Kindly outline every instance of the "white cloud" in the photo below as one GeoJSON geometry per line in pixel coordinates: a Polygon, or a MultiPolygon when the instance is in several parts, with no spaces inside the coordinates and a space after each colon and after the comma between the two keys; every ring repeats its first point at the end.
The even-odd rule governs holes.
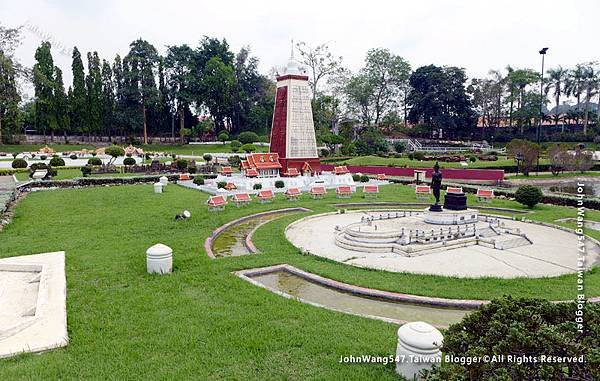
{"type": "MultiPolygon", "coordinates": [[[[414,68],[425,64],[454,65],[466,68],[469,76],[483,76],[492,68],[502,69],[506,66],[538,68],[540,64],[539,49],[546,46],[550,47],[546,60],[548,66],[571,66],[575,63],[600,59],[600,48],[597,42],[597,23],[600,6],[598,1],[584,0],[571,2],[557,1],[476,1],[472,0],[403,2],[397,1],[340,1],[306,0],[302,2],[267,1],[194,1],[172,0],[167,2],[152,0],[86,2],[73,0],[33,0],[26,2],[10,2],[0,5],[0,22],[12,26],[27,23],[42,32],[25,31],[25,41],[17,54],[24,64],[32,66],[34,52],[44,35],[69,50],[76,45],[82,53],[97,50],[102,58],[112,61],[117,53],[123,55],[127,53],[129,43],[139,37],[146,39],[163,52],[166,45],[186,43],[194,47],[204,35],[226,38],[234,51],[245,45],[250,45],[254,54],[261,59],[260,70],[266,74],[271,67],[284,64],[289,54],[291,38],[313,44],[328,42],[335,54],[344,56],[344,64],[354,70],[361,66],[368,48],[385,47],[406,58],[414,68]]],[[[53,54],[57,65],[63,69],[67,85],[71,80],[71,58],[54,49],[53,54]]]]}

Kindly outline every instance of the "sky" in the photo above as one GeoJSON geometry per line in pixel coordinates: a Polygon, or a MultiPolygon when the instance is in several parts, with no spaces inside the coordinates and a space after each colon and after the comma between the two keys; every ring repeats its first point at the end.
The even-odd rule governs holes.
{"type": "Polygon", "coordinates": [[[100,57],[112,62],[116,54],[127,55],[129,43],[138,38],[146,39],[163,54],[168,45],[187,44],[195,48],[204,35],[225,38],[234,52],[243,46],[250,46],[252,52],[260,61],[259,70],[266,75],[272,67],[284,66],[290,55],[291,40],[302,41],[313,46],[326,42],[334,54],[343,57],[343,65],[354,71],[360,68],[369,49],[379,47],[386,48],[409,61],[413,69],[430,64],[464,67],[471,78],[485,76],[490,69],[504,69],[507,65],[540,69],[541,59],[538,50],[549,46],[545,67],[570,67],[577,63],[600,60],[600,0],[544,1],[531,0],[475,1],[468,0],[364,1],[310,0],[296,1],[272,0],[239,1],[171,0],[167,1],[145,0],[107,0],[97,1],[75,0],[1,0],[0,5],[0,23],[10,27],[24,25],[23,42],[16,55],[27,66],[33,66],[35,50],[44,39],[52,42],[55,64],[63,70],[66,86],[71,83],[71,53],[74,45],[85,55],[89,51],[98,51],[100,57]]]}

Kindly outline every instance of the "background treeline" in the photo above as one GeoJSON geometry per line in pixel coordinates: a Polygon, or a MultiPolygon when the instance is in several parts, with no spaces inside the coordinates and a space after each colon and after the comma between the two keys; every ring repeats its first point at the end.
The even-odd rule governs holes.
{"type": "MultiPolygon", "coordinates": [[[[0,138],[5,142],[15,141],[26,130],[47,136],[50,142],[57,135],[79,135],[83,139],[93,141],[99,137],[147,142],[154,137],[169,137],[183,142],[189,139],[215,140],[219,137],[234,137],[245,131],[255,132],[263,140],[268,140],[274,104],[274,80],[278,70],[273,67],[268,76],[258,73],[258,58],[251,56],[249,46],[233,53],[226,41],[205,37],[194,47],[185,45],[171,46],[161,55],[151,43],[141,39],[132,42],[126,55],[107,59],[94,52],[81,53],[76,47],[72,53],[72,83],[68,85],[63,82],[63,71],[54,65],[50,44],[44,41],[35,52],[35,66],[30,69],[24,68],[13,55],[20,42],[20,28],[5,28],[0,25],[0,138]],[[32,83],[34,99],[23,101],[20,85],[24,83],[32,83]]],[[[500,141],[518,137],[533,139],[540,120],[540,105],[544,113],[542,140],[591,140],[596,136],[600,106],[600,68],[595,62],[580,64],[573,68],[552,68],[545,73],[543,84],[538,70],[508,67],[503,71],[494,70],[485,78],[468,79],[464,68],[429,65],[413,69],[406,59],[382,48],[368,50],[362,68],[353,72],[344,67],[342,57],[332,54],[328,45],[310,46],[302,42],[295,45],[297,56],[309,76],[313,95],[313,115],[319,141],[332,148],[341,146],[345,154],[369,154],[389,151],[386,137],[411,137],[435,139],[483,139],[500,141]]]]}

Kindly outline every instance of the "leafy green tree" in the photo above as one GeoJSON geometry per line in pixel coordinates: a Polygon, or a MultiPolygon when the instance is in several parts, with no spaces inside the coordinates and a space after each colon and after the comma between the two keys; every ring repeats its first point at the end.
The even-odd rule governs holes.
{"type": "Polygon", "coordinates": [[[112,156],[110,161],[109,164],[112,164],[116,159],[117,158],[121,156],[124,156],[125,153],[123,148],[117,145],[113,145],[106,148],[105,151],[106,155],[112,156]]]}
{"type": "Polygon", "coordinates": [[[539,153],[539,146],[532,142],[526,140],[516,139],[512,139],[506,147],[508,155],[516,160],[520,158],[521,164],[521,169],[524,175],[528,176],[530,171],[533,167],[538,157],[539,153]]]}
{"type": "Polygon", "coordinates": [[[244,144],[239,148],[243,151],[247,153],[249,153],[253,152],[257,150],[257,147],[253,144],[251,144],[247,143],[249,144],[244,144]]]}
{"type": "Polygon", "coordinates": [[[19,103],[21,100],[17,83],[19,74],[25,71],[14,56],[14,52],[21,42],[21,27],[15,28],[7,28],[0,25],[0,144],[5,140],[8,142],[12,135],[17,132],[21,124],[20,117],[19,103]]]}
{"type": "Polygon", "coordinates": [[[51,53],[51,46],[49,42],[45,41],[37,49],[35,55],[36,63],[33,68],[33,83],[35,92],[36,112],[36,117],[35,121],[36,129],[41,132],[46,136],[47,130],[52,128],[55,124],[54,97],[53,91],[55,86],[54,77],[54,68],[53,59],[51,53]]]}
{"type": "Polygon", "coordinates": [[[158,54],[154,46],[142,39],[138,39],[130,44],[130,50],[127,56],[128,66],[128,86],[131,103],[135,103],[139,104],[142,118],[144,144],[148,144],[148,130],[147,121],[148,119],[147,110],[155,105],[157,99],[158,93],[155,80],[155,71],[158,60],[158,54]]]}
{"type": "Polygon", "coordinates": [[[76,46],[73,50],[72,59],[72,67],[73,83],[71,96],[69,100],[71,117],[70,120],[72,130],[83,134],[87,130],[86,115],[87,109],[86,90],[84,68],[80,53],[76,46]]]}
{"type": "Polygon", "coordinates": [[[204,104],[208,109],[215,123],[216,130],[219,131],[223,130],[225,126],[225,119],[232,114],[233,106],[233,94],[235,86],[235,78],[234,69],[229,65],[223,62],[220,58],[215,56],[208,61],[204,70],[201,84],[202,92],[204,95],[204,104]]]}
{"type": "MultiPolygon", "coordinates": [[[[568,75],[568,71],[560,66],[553,69],[549,69],[547,72],[549,78],[544,88],[546,96],[552,90],[555,101],[555,107],[556,112],[554,118],[555,125],[559,125],[558,124],[560,117],[558,110],[559,110],[561,96],[564,94],[565,88],[565,84],[568,75]]],[[[564,133],[564,125],[563,123],[561,130],[562,133],[564,133]]]]}
{"type": "Polygon", "coordinates": [[[356,152],[359,155],[363,155],[384,154],[389,152],[389,146],[387,142],[384,138],[380,131],[374,128],[370,128],[363,132],[357,141],[355,142],[356,152]]]}
{"type": "Polygon", "coordinates": [[[444,131],[445,135],[451,137],[461,137],[470,136],[476,126],[476,115],[465,89],[466,76],[464,70],[456,67],[439,67],[431,65],[418,68],[410,77],[411,90],[408,99],[412,107],[408,116],[411,123],[415,124],[422,123],[428,126],[432,135],[440,129],[444,131]]]}
{"type": "Polygon", "coordinates": [[[335,152],[335,150],[336,146],[343,143],[344,141],[343,137],[340,136],[332,133],[328,133],[320,137],[320,139],[328,148],[330,152],[335,152]]]}
{"type": "Polygon", "coordinates": [[[166,82],[169,93],[169,98],[179,118],[179,130],[186,128],[185,123],[185,112],[193,102],[195,97],[194,88],[194,50],[185,44],[180,46],[169,46],[167,50],[167,54],[165,58],[165,68],[166,82]]]}

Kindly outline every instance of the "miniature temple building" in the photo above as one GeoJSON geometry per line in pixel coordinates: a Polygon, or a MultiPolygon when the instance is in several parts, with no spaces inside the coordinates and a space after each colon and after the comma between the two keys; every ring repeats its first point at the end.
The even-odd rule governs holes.
{"type": "Polygon", "coordinates": [[[253,153],[247,155],[245,160],[241,160],[241,168],[244,175],[248,177],[277,177],[282,167],[280,163],[278,153],[253,153]]]}

